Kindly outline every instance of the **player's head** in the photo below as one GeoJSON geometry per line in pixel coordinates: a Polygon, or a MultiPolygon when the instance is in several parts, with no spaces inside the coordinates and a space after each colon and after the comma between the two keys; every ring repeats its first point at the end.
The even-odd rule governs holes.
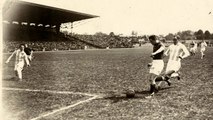
{"type": "Polygon", "coordinates": [[[27,44],[23,44],[25,45],[25,49],[26,48],[29,46],[27,44]]]}
{"type": "Polygon", "coordinates": [[[24,44],[20,44],[19,48],[21,51],[24,50],[25,46],[24,44]]]}
{"type": "Polygon", "coordinates": [[[152,45],[156,44],[158,42],[157,37],[156,35],[151,35],[150,37],[149,35],[149,40],[152,45]]]}
{"type": "Polygon", "coordinates": [[[173,43],[176,45],[178,42],[180,38],[178,35],[175,35],[173,39],[173,43]]]}

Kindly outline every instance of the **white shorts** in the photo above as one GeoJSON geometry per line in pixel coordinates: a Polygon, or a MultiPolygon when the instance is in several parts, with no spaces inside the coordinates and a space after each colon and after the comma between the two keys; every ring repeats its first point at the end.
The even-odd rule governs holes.
{"type": "Polygon", "coordinates": [[[176,72],[179,71],[180,67],[181,69],[181,62],[179,61],[169,60],[167,64],[166,71],[167,72],[173,70],[176,72]]]}
{"type": "Polygon", "coordinates": [[[163,60],[153,60],[152,65],[150,68],[150,69],[149,73],[152,73],[156,75],[160,75],[160,74],[162,71],[164,67],[164,63],[163,60]]]}
{"type": "Polygon", "coordinates": [[[190,52],[196,53],[195,52],[198,50],[195,48],[190,48],[190,52]]]}
{"type": "Polygon", "coordinates": [[[200,52],[204,52],[206,49],[207,48],[202,48],[201,47],[200,52]]]}
{"type": "Polygon", "coordinates": [[[17,71],[22,71],[24,66],[24,62],[20,62],[16,64],[15,63],[15,67],[14,70],[17,71]]]}

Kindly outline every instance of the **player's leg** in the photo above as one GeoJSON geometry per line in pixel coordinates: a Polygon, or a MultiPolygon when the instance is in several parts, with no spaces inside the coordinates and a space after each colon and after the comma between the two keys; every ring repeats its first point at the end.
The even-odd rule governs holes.
{"type": "Polygon", "coordinates": [[[153,94],[157,92],[158,92],[158,88],[156,84],[155,79],[157,76],[155,74],[151,73],[150,73],[149,77],[150,85],[150,93],[153,94]]]}
{"type": "Polygon", "coordinates": [[[163,69],[164,65],[164,64],[163,60],[153,60],[152,65],[150,68],[150,79],[149,77],[150,83],[150,91],[152,94],[156,92],[158,92],[158,85],[156,85],[156,81],[155,81],[157,77],[158,76],[159,76],[163,69]]]}
{"type": "Polygon", "coordinates": [[[193,48],[190,48],[189,52],[190,50],[190,55],[193,56],[193,48]]]}
{"type": "Polygon", "coordinates": [[[33,52],[32,50],[30,55],[29,56],[31,62],[33,58],[34,58],[33,53],[33,52]]]}
{"type": "Polygon", "coordinates": [[[156,70],[156,61],[153,61],[151,65],[151,66],[148,67],[150,68],[149,75],[149,79],[148,77],[150,84],[150,93],[153,94],[158,91],[155,81],[155,77],[158,76],[155,74],[158,74],[156,70]]]}
{"type": "Polygon", "coordinates": [[[167,83],[170,87],[171,83],[169,80],[171,78],[171,74],[172,74],[176,71],[170,70],[172,71],[167,72],[163,75],[160,75],[155,78],[155,81],[158,82],[159,82],[158,85],[159,88],[162,82],[163,81],[167,82],[167,83]]]}
{"type": "Polygon", "coordinates": [[[17,66],[17,72],[19,81],[22,81],[22,71],[24,66],[24,62],[19,62],[17,66]]]}
{"type": "Polygon", "coordinates": [[[195,54],[195,47],[193,50],[193,57],[195,54]]]}
{"type": "Polygon", "coordinates": [[[15,64],[14,68],[14,72],[15,76],[14,79],[15,81],[18,76],[18,72],[17,69],[18,65],[16,64],[15,64]]]}
{"type": "Polygon", "coordinates": [[[205,52],[204,54],[205,50],[204,48],[203,53],[203,59],[205,56],[205,52]]]}
{"type": "Polygon", "coordinates": [[[201,52],[201,58],[202,60],[205,55],[204,52],[205,51],[202,47],[201,52]]]}
{"type": "Polygon", "coordinates": [[[171,77],[172,79],[172,76],[175,72],[175,70],[170,69],[172,70],[167,70],[164,76],[164,80],[167,81],[168,85],[172,85],[171,84],[169,80],[171,77]]]}
{"type": "Polygon", "coordinates": [[[15,77],[18,77],[18,72],[19,71],[15,70],[14,69],[15,77]]]}
{"type": "Polygon", "coordinates": [[[19,81],[22,81],[22,70],[18,69],[20,70],[17,70],[18,76],[19,81]]]}
{"type": "Polygon", "coordinates": [[[158,83],[157,86],[159,89],[160,87],[160,86],[163,80],[164,81],[166,80],[162,79],[162,75],[159,75],[163,73],[162,72],[164,67],[164,63],[163,60],[161,60],[159,61],[158,62],[156,66],[156,74],[155,72],[156,77],[154,79],[156,80],[154,81],[158,83]]]}
{"type": "Polygon", "coordinates": [[[165,80],[163,81],[166,81],[169,86],[171,85],[170,78],[173,76],[171,75],[177,71],[175,71],[176,67],[176,63],[174,61],[170,61],[170,59],[167,64],[166,71],[164,75],[162,77],[164,78],[161,78],[165,80]]]}
{"type": "Polygon", "coordinates": [[[203,59],[203,51],[201,51],[201,59],[203,59]]]}
{"type": "Polygon", "coordinates": [[[178,78],[176,79],[180,80],[180,75],[179,71],[181,67],[181,62],[179,61],[175,61],[174,60],[173,65],[170,70],[174,71],[173,72],[170,76],[172,78],[178,78]]]}

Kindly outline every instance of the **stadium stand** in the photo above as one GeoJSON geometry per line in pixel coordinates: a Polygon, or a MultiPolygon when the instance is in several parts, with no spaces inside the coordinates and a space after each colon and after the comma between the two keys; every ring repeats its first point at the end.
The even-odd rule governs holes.
{"type": "Polygon", "coordinates": [[[85,45],[89,45],[93,47],[100,47],[73,37],[67,36],[60,32],[60,26],[62,23],[71,22],[87,19],[98,17],[98,16],[91,15],[63,9],[28,2],[16,0],[9,0],[4,3],[3,9],[3,46],[3,52],[9,52],[14,51],[20,43],[28,43],[30,47],[34,49],[35,51],[58,50],[82,49],[83,49],[85,45]]]}

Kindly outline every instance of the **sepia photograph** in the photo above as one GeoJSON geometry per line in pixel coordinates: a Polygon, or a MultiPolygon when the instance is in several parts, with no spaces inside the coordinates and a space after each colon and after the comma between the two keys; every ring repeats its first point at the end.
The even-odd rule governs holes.
{"type": "Polygon", "coordinates": [[[1,119],[4,120],[213,120],[213,0],[4,0],[0,2],[1,6],[1,57],[1,63],[0,67],[1,75],[1,119]]]}

